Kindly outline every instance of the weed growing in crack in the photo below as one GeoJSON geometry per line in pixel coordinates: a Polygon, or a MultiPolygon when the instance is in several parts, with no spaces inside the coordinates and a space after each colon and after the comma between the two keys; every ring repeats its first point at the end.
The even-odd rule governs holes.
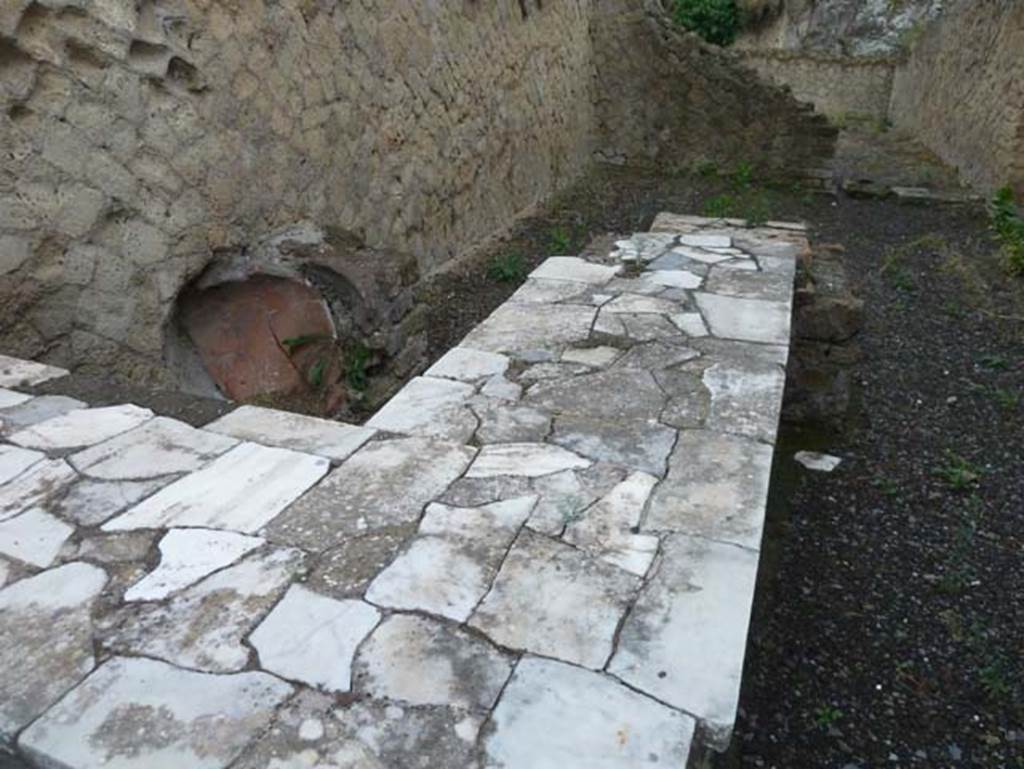
{"type": "Polygon", "coordinates": [[[830,704],[817,708],[814,714],[814,723],[816,727],[823,729],[827,729],[843,718],[844,712],[830,704]]]}
{"type": "Polygon", "coordinates": [[[523,256],[516,251],[497,255],[492,259],[487,272],[489,278],[497,282],[508,283],[522,281],[526,276],[528,270],[523,256]]]}

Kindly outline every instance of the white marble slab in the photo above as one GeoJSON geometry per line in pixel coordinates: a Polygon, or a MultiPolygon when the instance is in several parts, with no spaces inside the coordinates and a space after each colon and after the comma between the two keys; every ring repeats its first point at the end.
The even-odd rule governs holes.
{"type": "Polygon", "coordinates": [[[168,486],[103,526],[106,531],[179,526],[195,526],[232,530],[244,533],[255,533],[320,479],[329,469],[329,462],[325,458],[244,442],[201,469],[168,486]]]}
{"type": "Polygon", "coordinates": [[[508,475],[512,476],[539,477],[556,473],[564,470],[585,468],[591,465],[592,461],[561,447],[538,443],[515,443],[513,444],[496,444],[483,447],[475,460],[466,473],[466,478],[483,478],[508,475]]]}
{"type": "Polygon", "coordinates": [[[467,382],[474,382],[504,374],[509,366],[510,362],[507,356],[473,349],[466,347],[456,347],[450,350],[430,367],[424,374],[428,377],[450,379],[467,382]]]}
{"type": "Polygon", "coordinates": [[[251,442],[323,456],[335,462],[344,461],[376,434],[373,429],[295,413],[249,405],[243,405],[215,421],[205,426],[204,430],[251,442]]]}
{"type": "Polygon", "coordinates": [[[714,336],[722,338],[781,345],[788,345],[790,332],[790,308],[788,303],[721,296],[713,294],[697,293],[695,299],[714,336]]]}
{"type": "Polygon", "coordinates": [[[22,360],[4,355],[0,355],[0,387],[6,388],[37,385],[49,380],[66,376],[69,372],[64,369],[35,362],[22,360]]]}
{"type": "Polygon", "coordinates": [[[477,426],[477,421],[465,403],[475,394],[475,388],[467,383],[429,377],[416,377],[409,382],[367,422],[367,426],[383,431],[438,438],[464,443],[471,438],[477,426]]]}
{"type": "Polygon", "coordinates": [[[23,513],[0,523],[0,553],[40,568],[45,568],[51,565],[56,558],[63,544],[75,530],[54,516],[39,508],[31,508],[23,513]]]}
{"type": "Polygon", "coordinates": [[[9,445],[0,445],[0,485],[7,483],[15,478],[45,457],[44,453],[9,445]]]}
{"type": "Polygon", "coordinates": [[[0,388],[0,409],[4,409],[23,404],[30,400],[32,396],[4,388],[0,388]]]}
{"type": "Polygon", "coordinates": [[[334,692],[348,692],[351,687],[351,664],[357,648],[380,621],[380,612],[365,602],[357,600],[337,600],[320,595],[300,585],[293,585],[278,604],[250,636],[250,642],[257,651],[262,668],[286,678],[334,692]]]}
{"type": "Polygon", "coordinates": [[[550,660],[526,657],[518,666],[493,716],[493,728],[484,741],[486,769],[661,769],[682,769],[687,763],[695,728],[693,719],[631,690],[607,676],[550,660]]]}
{"type": "Polygon", "coordinates": [[[29,448],[48,450],[68,449],[93,445],[138,427],[154,416],[152,411],[130,404],[75,410],[27,427],[9,436],[10,442],[29,448]]]}
{"type": "Polygon", "coordinates": [[[547,259],[530,274],[530,278],[571,281],[592,284],[603,284],[612,278],[621,270],[621,266],[606,266],[592,263],[578,257],[556,256],[547,259]]]}
{"type": "Polygon", "coordinates": [[[124,593],[124,601],[158,601],[201,580],[213,572],[230,565],[264,543],[263,539],[230,532],[205,529],[172,529],[159,541],[160,561],[156,568],[124,593]]]}
{"type": "Polygon", "coordinates": [[[5,520],[34,506],[43,504],[63,491],[77,476],[69,464],[60,458],[53,460],[40,460],[9,482],[0,486],[0,521],[5,520]]]}

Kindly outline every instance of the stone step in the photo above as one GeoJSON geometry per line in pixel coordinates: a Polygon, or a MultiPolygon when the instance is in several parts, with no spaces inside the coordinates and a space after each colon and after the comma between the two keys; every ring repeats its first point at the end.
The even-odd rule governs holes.
{"type": "Polygon", "coordinates": [[[244,405],[200,430],[128,404],[105,408],[44,404],[16,389],[51,373],[28,362],[7,361],[0,417],[10,421],[0,453],[0,738],[32,766],[251,769],[298,765],[441,766],[494,769],[682,767],[694,753],[728,746],[735,719],[787,358],[795,260],[807,247],[804,225],[661,214],[649,231],[620,239],[609,254],[548,259],[515,294],[421,376],[409,382],[364,428],[244,405]]]}

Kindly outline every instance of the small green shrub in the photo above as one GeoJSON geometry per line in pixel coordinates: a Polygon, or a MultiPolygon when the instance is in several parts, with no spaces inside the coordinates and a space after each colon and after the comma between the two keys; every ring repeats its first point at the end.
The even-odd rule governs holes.
{"type": "Polygon", "coordinates": [[[504,283],[518,282],[526,277],[527,271],[527,266],[521,254],[514,252],[496,255],[488,267],[488,275],[493,281],[504,283]]]}
{"type": "Polygon", "coordinates": [[[735,0],[674,0],[672,11],[674,20],[681,26],[698,34],[708,42],[722,46],[730,45],[738,35],[741,25],[740,13],[735,0]]]}
{"type": "Polygon", "coordinates": [[[990,211],[992,226],[1006,256],[1010,271],[1019,275],[1024,275],[1024,217],[1018,211],[1013,190],[1007,186],[998,190],[992,202],[990,211]]]}

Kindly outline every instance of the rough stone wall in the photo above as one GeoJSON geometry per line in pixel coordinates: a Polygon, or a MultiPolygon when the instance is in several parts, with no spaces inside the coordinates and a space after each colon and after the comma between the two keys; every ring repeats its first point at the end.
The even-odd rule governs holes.
{"type": "Polygon", "coordinates": [[[691,167],[705,160],[727,167],[747,161],[766,174],[791,174],[819,166],[822,158],[832,155],[836,133],[823,116],[813,114],[813,107],[797,102],[787,89],[765,83],[736,56],[675,27],[657,0],[626,2],[619,0],[595,0],[593,32],[596,59],[598,144],[607,159],[616,162],[652,162],[663,168],[691,167]]]}
{"type": "Polygon", "coordinates": [[[142,0],[4,0],[0,9],[0,276],[0,332],[7,352],[70,363],[123,364],[122,344],[158,365],[161,337],[175,294],[219,252],[243,249],[278,228],[303,219],[357,233],[370,245],[416,253],[423,272],[508,223],[515,214],[546,197],[583,169],[591,155],[591,61],[585,1],[550,3],[508,0],[425,3],[418,0],[142,0]]]}
{"type": "Polygon", "coordinates": [[[449,258],[509,225],[516,215],[568,184],[598,156],[694,165],[703,158],[759,162],[774,169],[812,167],[831,151],[832,134],[780,89],[763,86],[729,56],[673,29],[653,0],[4,0],[0,4],[0,344],[5,352],[144,381],[165,379],[165,357],[177,364],[181,338],[173,315],[178,296],[197,282],[209,288],[222,273],[233,281],[265,269],[264,246],[298,223],[324,241],[313,263],[289,256],[288,275],[321,289],[332,306],[355,299],[373,308],[370,328],[387,356],[402,356],[409,370],[418,364],[406,338],[421,321],[409,303],[414,284],[449,258]]]}
{"type": "Polygon", "coordinates": [[[1024,4],[1018,0],[963,0],[947,8],[943,17],[928,28],[914,49],[907,64],[896,73],[890,115],[895,125],[915,135],[948,163],[957,167],[963,179],[984,192],[1011,182],[1019,195],[1024,195],[1024,4]]]}
{"type": "Polygon", "coordinates": [[[745,62],[767,80],[778,85],[788,85],[799,100],[814,104],[818,111],[834,119],[852,116],[883,120],[887,118],[896,62],[891,59],[879,59],[825,56],[777,51],[752,51],[743,52],[745,62]]]}

